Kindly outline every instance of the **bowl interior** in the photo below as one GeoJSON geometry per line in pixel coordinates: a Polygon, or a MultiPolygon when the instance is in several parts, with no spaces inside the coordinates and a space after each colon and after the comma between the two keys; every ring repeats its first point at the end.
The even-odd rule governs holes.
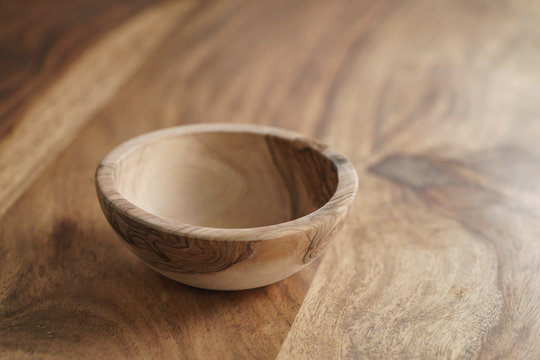
{"type": "Polygon", "coordinates": [[[299,140],[290,140],[271,135],[243,132],[203,132],[178,135],[138,146],[120,159],[115,170],[115,187],[126,199],[146,211],[176,222],[216,228],[249,228],[281,223],[306,215],[321,207],[331,198],[337,187],[338,178],[336,168],[330,160],[314,148],[299,140]]]}

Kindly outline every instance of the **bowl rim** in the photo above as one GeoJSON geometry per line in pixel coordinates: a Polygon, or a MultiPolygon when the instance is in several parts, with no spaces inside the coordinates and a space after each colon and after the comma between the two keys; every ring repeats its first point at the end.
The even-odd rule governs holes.
{"type": "Polygon", "coordinates": [[[351,162],[344,156],[323,143],[296,132],[280,128],[262,125],[230,123],[205,123],[203,124],[194,124],[165,128],[136,136],[116,146],[98,164],[95,174],[95,180],[96,190],[99,198],[107,201],[115,210],[133,221],[154,229],[174,235],[216,241],[249,241],[281,238],[289,234],[296,234],[299,230],[311,228],[316,224],[326,223],[322,219],[329,216],[333,218],[339,213],[348,212],[358,191],[358,177],[355,169],[351,162]],[[118,191],[115,185],[115,172],[116,168],[123,158],[143,145],[177,136],[204,132],[217,133],[243,133],[275,136],[279,138],[293,142],[298,142],[309,147],[328,159],[335,166],[338,178],[336,189],[330,199],[316,210],[301,217],[275,224],[248,228],[223,228],[209,227],[178,222],[153,214],[139,207],[128,200],[118,191]]]}

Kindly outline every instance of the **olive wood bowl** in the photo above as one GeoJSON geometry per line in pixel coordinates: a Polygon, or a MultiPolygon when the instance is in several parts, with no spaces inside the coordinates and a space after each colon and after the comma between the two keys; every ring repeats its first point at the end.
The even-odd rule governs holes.
{"type": "Polygon", "coordinates": [[[334,237],[345,222],[357,191],[357,175],[351,163],[344,157],[321,143],[289,131],[264,126],[229,124],[203,124],[170,128],[149,133],[131,139],[112,150],[100,163],[96,172],[97,195],[103,212],[113,228],[135,254],[156,271],[181,283],[206,289],[235,290],[253,288],[273,283],[294,274],[315,259],[334,237]]]}

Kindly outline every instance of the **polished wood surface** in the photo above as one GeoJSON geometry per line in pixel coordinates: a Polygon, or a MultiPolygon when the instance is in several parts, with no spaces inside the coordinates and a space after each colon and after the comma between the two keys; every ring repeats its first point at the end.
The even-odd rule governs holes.
{"type": "Polygon", "coordinates": [[[221,123],[172,127],[138,136],[120,145],[107,154],[98,166],[96,173],[96,190],[101,207],[109,223],[134,253],[153,269],[172,279],[188,285],[215,290],[244,290],[268,285],[293,275],[317,258],[341,230],[350,212],[357,190],[358,182],[356,170],[347,159],[324,144],[290,131],[261,125],[221,123]]]}
{"type": "Polygon", "coordinates": [[[539,226],[540,48],[540,4],[534,1],[309,1],[101,2],[93,9],[57,2],[0,2],[0,112],[0,356],[7,358],[302,358],[540,358],[540,263],[539,226]],[[94,192],[94,171],[101,158],[118,143],[140,134],[163,127],[202,122],[256,123],[287,128],[321,140],[347,156],[359,171],[359,191],[349,221],[321,259],[286,280],[263,288],[239,292],[212,292],[180,285],[148,269],[117,240],[102,214],[94,192]]]}

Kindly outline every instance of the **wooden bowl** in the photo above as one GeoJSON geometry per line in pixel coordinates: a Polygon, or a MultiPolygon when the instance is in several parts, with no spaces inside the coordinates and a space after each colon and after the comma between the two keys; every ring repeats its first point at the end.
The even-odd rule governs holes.
{"type": "Polygon", "coordinates": [[[97,195],[103,211],[110,224],[133,252],[156,271],[181,283],[208,289],[233,290],[260,287],[280,280],[297,272],[317,257],[341,228],[348,214],[357,191],[357,174],[348,160],[326,146],[298,134],[280,129],[252,125],[206,124],[176,127],[153,132],[131,139],[112,150],[100,163],[96,172],[97,195]]]}

